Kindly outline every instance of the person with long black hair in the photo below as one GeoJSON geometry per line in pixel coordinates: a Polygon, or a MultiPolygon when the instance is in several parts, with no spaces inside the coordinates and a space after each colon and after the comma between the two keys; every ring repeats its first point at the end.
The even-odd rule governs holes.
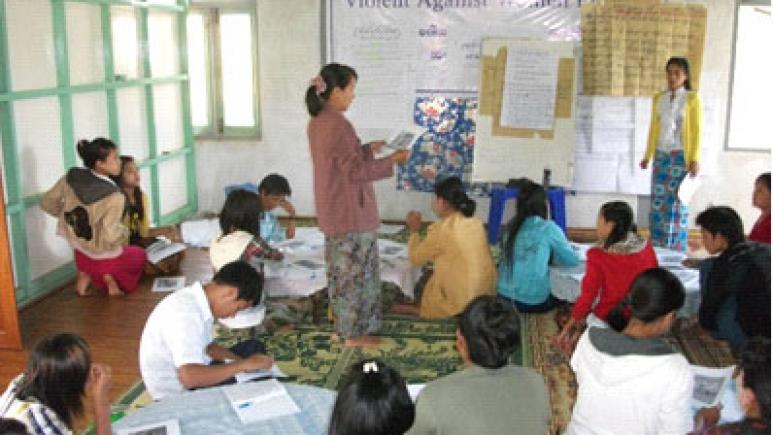
{"type": "Polygon", "coordinates": [[[565,354],[569,354],[586,323],[586,318],[590,317],[588,324],[599,324],[604,322],[612,309],[625,298],[633,281],[640,272],[653,267],[657,267],[658,263],[653,247],[649,242],[637,233],[632,210],[627,203],[620,201],[613,201],[603,204],[598,215],[596,232],[599,240],[598,245],[590,249],[587,254],[586,271],[581,284],[581,292],[573,307],[571,317],[555,341],[565,354]]]}
{"type": "Polygon", "coordinates": [[[565,435],[617,434],[638,435],[685,434],[693,428],[693,416],[690,403],[693,387],[693,378],[687,358],[677,352],[662,338],[670,329],[686,297],[684,287],[676,276],[663,268],[651,268],[638,275],[631,286],[629,295],[609,313],[608,322],[611,328],[591,326],[580,338],[570,364],[576,376],[578,386],[576,402],[565,435]]]}
{"type": "Polygon", "coordinates": [[[363,360],[352,365],[339,390],[331,417],[327,435],[402,435],[414,424],[415,408],[408,391],[405,381],[397,370],[393,369],[380,360],[363,360]]]}
{"type": "Polygon", "coordinates": [[[442,318],[454,316],[462,311],[473,298],[485,294],[495,294],[496,272],[483,224],[474,214],[476,203],[466,195],[463,183],[458,177],[449,177],[436,183],[432,207],[440,220],[428,226],[426,239],[422,239],[419,233],[423,216],[416,211],[409,212],[406,218],[406,225],[411,233],[408,243],[409,260],[414,265],[419,266],[432,261],[434,271],[422,290],[419,311],[420,316],[426,318],[442,318]]]}
{"type": "Polygon", "coordinates": [[[519,182],[515,217],[509,225],[502,258],[499,265],[498,284],[498,294],[512,302],[519,312],[545,312],[555,307],[559,301],[551,294],[548,265],[551,261],[564,266],[576,266],[579,262],[579,258],[572,248],[563,232],[553,221],[548,219],[548,211],[547,196],[544,188],[528,179],[524,179],[519,182]]]}
{"type": "Polygon", "coordinates": [[[37,343],[31,352],[27,368],[24,373],[13,380],[7,390],[0,398],[0,417],[20,420],[31,434],[73,434],[76,420],[83,417],[87,391],[90,393],[93,411],[91,416],[94,420],[95,431],[96,435],[107,435],[111,434],[109,393],[112,379],[110,366],[93,362],[88,344],[78,334],[64,333],[44,338],[37,343]]]}

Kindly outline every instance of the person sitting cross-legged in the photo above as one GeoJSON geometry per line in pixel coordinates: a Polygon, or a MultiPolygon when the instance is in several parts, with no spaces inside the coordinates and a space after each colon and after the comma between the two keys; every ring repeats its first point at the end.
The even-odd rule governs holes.
{"type": "Polygon", "coordinates": [[[516,366],[508,363],[510,356],[520,346],[520,325],[517,313],[510,303],[491,295],[482,295],[472,300],[459,316],[456,338],[456,344],[465,369],[429,383],[418,396],[415,422],[408,435],[431,434],[459,435],[476,434],[497,435],[542,434],[546,432],[550,418],[550,407],[547,388],[541,376],[530,368],[516,366]]]}

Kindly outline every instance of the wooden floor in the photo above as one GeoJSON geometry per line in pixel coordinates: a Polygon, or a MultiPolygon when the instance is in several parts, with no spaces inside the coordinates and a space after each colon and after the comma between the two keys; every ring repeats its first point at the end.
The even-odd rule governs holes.
{"type": "Polygon", "coordinates": [[[146,320],[155,305],[165,295],[150,292],[150,279],[143,279],[143,285],[134,293],[124,297],[112,298],[100,295],[81,297],[77,296],[72,285],[67,286],[22,310],[19,319],[22,336],[24,351],[10,351],[0,350],[0,385],[6,386],[10,380],[25,369],[28,352],[41,337],[62,332],[72,332],[83,336],[90,345],[93,361],[109,364],[112,368],[113,380],[111,395],[113,400],[140,379],[138,360],[139,339],[146,320]]]}
{"type": "MultiPolygon", "coordinates": [[[[105,295],[77,297],[72,283],[23,309],[19,314],[19,319],[24,351],[0,350],[0,384],[3,392],[10,381],[25,369],[28,352],[41,337],[62,332],[72,332],[83,336],[89,344],[94,361],[108,364],[112,367],[113,379],[111,398],[112,402],[141,378],[138,363],[138,352],[141,333],[147,318],[154,307],[166,294],[150,292],[152,278],[145,277],[137,291],[123,297],[109,297],[105,295]]],[[[181,265],[183,274],[194,279],[201,279],[202,270],[210,267],[207,251],[196,249],[188,249],[181,265]]]]}

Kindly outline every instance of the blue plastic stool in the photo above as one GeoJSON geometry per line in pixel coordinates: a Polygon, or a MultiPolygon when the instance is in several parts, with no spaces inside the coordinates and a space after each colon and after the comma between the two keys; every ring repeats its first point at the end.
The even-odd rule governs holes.
{"type": "Polygon", "coordinates": [[[239,184],[229,185],[224,188],[226,197],[234,191],[241,190],[246,190],[251,192],[258,193],[258,187],[255,183],[251,182],[247,182],[239,184]]]}
{"type": "MultiPolygon", "coordinates": [[[[505,205],[508,200],[517,198],[518,192],[517,188],[495,187],[491,189],[491,202],[489,211],[488,226],[488,240],[490,244],[495,244],[498,239],[501,224],[505,205]]],[[[565,199],[565,190],[561,187],[552,187],[547,190],[547,195],[550,208],[550,217],[566,234],[565,199]]]]}

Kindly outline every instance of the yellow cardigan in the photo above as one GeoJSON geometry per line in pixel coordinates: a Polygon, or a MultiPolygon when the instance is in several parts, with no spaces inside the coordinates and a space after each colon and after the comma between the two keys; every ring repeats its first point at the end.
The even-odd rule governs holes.
{"type": "Polygon", "coordinates": [[[419,266],[431,260],[434,264],[434,273],[425,286],[423,291],[420,308],[420,316],[426,318],[441,318],[453,316],[461,312],[472,299],[483,294],[495,294],[496,272],[482,222],[474,217],[465,217],[458,211],[427,227],[427,236],[423,241],[417,233],[412,233],[408,242],[409,257],[412,264],[419,266]]]}
{"type": "MultiPolygon", "coordinates": [[[[683,118],[682,131],[682,142],[684,150],[686,166],[693,162],[699,162],[701,150],[700,146],[702,126],[702,104],[699,94],[695,91],[687,91],[686,96],[685,113],[683,118]]],[[[660,125],[659,120],[659,112],[658,108],[660,99],[667,92],[660,92],[653,97],[651,122],[649,131],[648,144],[644,159],[650,161],[655,153],[659,136],[660,125]]]]}

